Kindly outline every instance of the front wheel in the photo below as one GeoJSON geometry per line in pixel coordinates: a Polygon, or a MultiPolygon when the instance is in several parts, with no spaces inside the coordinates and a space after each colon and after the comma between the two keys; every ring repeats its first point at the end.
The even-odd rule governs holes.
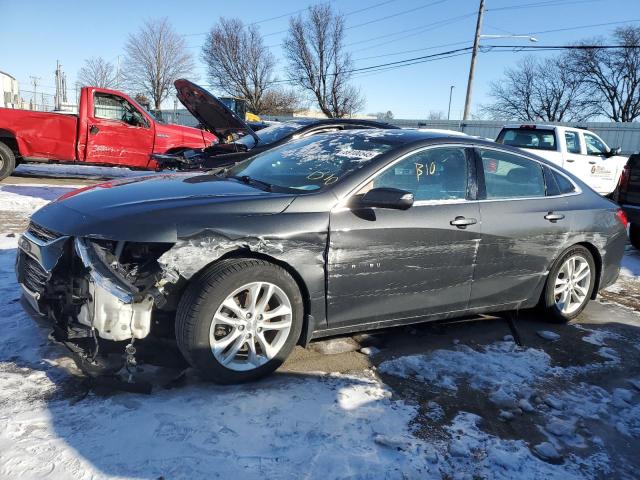
{"type": "Polygon", "coordinates": [[[16,164],[15,155],[11,148],[4,143],[0,141],[0,181],[8,177],[14,171],[16,164]]]}
{"type": "Polygon", "coordinates": [[[549,273],[543,294],[542,305],[553,320],[561,322],[566,322],[576,317],[583,311],[590,299],[595,285],[596,275],[595,263],[592,254],[583,246],[574,246],[561,255],[554,264],[549,273]]]}
{"type": "Polygon", "coordinates": [[[301,295],[295,281],[288,272],[279,266],[259,259],[228,259],[214,265],[192,280],[179,305],[176,320],[176,337],[179,348],[189,363],[205,377],[224,384],[254,380],[267,375],[279,367],[289,355],[297,342],[302,328],[303,306],[301,295]]]}

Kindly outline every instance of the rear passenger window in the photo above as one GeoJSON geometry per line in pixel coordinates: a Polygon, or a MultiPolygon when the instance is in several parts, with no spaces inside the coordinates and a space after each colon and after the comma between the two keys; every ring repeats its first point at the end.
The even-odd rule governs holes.
{"type": "Polygon", "coordinates": [[[575,187],[573,183],[563,175],[558,172],[554,171],[554,176],[559,189],[561,194],[571,193],[575,191],[575,187]]]}
{"type": "Polygon", "coordinates": [[[545,185],[542,166],[536,162],[522,157],[494,150],[480,149],[484,172],[486,195],[486,199],[501,199],[531,197],[545,197],[545,185]]]}
{"type": "Polygon", "coordinates": [[[577,132],[566,131],[565,134],[566,150],[570,153],[580,154],[581,152],[579,138],[579,136],[577,132]]]}

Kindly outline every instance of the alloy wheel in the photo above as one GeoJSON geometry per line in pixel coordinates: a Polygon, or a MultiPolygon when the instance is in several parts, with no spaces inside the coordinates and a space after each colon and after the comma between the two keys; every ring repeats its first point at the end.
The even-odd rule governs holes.
{"type": "Polygon", "coordinates": [[[591,278],[591,269],[587,260],[578,254],[570,257],[563,263],[556,276],[554,287],[554,295],[556,306],[563,314],[570,315],[579,309],[587,300],[591,278]]]}
{"type": "Polygon", "coordinates": [[[257,368],[271,360],[284,346],[292,327],[292,309],[290,300],[283,290],[276,285],[268,282],[253,282],[237,289],[227,296],[214,315],[209,334],[211,350],[217,361],[230,370],[245,371],[257,368]]]}

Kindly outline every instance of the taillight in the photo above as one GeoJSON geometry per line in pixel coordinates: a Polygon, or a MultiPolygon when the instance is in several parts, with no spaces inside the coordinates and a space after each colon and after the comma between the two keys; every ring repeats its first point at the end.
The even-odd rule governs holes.
{"type": "Polygon", "coordinates": [[[630,169],[628,165],[625,165],[622,171],[620,176],[618,185],[619,189],[619,191],[626,191],[628,187],[629,180],[630,174],[630,169]]]}
{"type": "Polygon", "coordinates": [[[617,219],[618,219],[625,229],[626,228],[627,228],[629,222],[626,214],[622,209],[618,209],[615,214],[617,219]]]}

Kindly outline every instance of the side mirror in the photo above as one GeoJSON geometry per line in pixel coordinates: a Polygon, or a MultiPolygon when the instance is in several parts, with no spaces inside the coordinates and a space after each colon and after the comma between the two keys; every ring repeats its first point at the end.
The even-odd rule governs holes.
{"type": "Polygon", "coordinates": [[[413,193],[407,191],[394,188],[374,188],[359,198],[354,206],[361,208],[382,208],[404,210],[410,209],[414,202],[414,197],[413,193]]]}
{"type": "Polygon", "coordinates": [[[616,148],[612,148],[607,152],[606,156],[609,157],[619,155],[621,150],[620,147],[614,147],[616,148]]]}

